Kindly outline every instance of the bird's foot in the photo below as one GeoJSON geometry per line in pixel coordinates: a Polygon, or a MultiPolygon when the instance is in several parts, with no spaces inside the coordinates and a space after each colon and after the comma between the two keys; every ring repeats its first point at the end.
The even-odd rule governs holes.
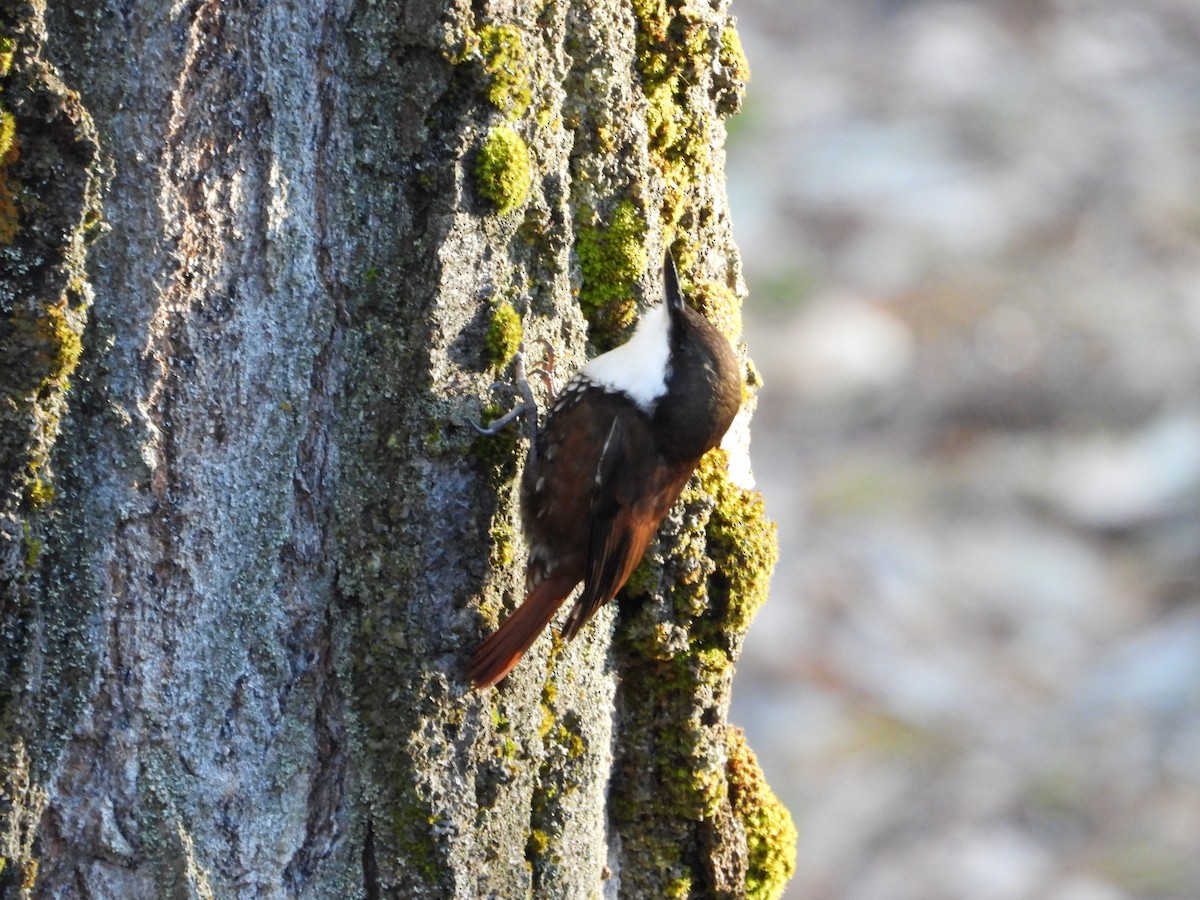
{"type": "Polygon", "coordinates": [[[548,397],[553,400],[557,394],[554,378],[556,361],[556,354],[553,344],[548,340],[544,338],[538,340],[543,347],[545,352],[538,366],[532,370],[532,374],[539,375],[546,389],[548,397]]]}
{"type": "Polygon", "coordinates": [[[526,375],[523,351],[518,351],[514,358],[514,383],[511,385],[499,382],[491,386],[493,390],[502,390],[518,394],[521,398],[521,402],[508,412],[484,426],[473,421],[469,422],[480,435],[491,436],[498,434],[502,429],[521,416],[528,415],[535,436],[537,431],[537,405],[526,375]]]}

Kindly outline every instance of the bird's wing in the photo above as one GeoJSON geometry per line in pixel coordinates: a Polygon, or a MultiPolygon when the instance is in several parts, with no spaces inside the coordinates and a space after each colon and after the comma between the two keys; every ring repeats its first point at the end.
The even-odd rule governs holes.
{"type": "Polygon", "coordinates": [[[603,604],[611,600],[624,585],[640,561],[666,512],[677,497],[687,477],[655,478],[653,472],[658,471],[653,449],[639,445],[651,437],[640,433],[641,423],[632,423],[624,417],[617,417],[612,424],[596,469],[584,589],[568,615],[563,632],[564,638],[571,639],[603,604]]]}

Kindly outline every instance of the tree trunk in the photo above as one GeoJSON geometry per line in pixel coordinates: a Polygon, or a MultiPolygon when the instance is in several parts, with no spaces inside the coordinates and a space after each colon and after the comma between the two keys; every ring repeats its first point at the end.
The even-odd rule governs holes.
{"type": "Polygon", "coordinates": [[[523,581],[515,485],[526,445],[516,431],[481,439],[468,424],[486,415],[521,337],[532,357],[553,346],[559,376],[621,339],[641,303],[654,300],[661,249],[673,242],[692,293],[715,322],[736,336],[740,275],[723,193],[723,116],[736,109],[746,71],[723,0],[701,6],[661,0],[500,3],[430,0],[51,4],[0,0],[0,106],[13,131],[0,178],[0,895],[48,897],[771,897],[783,890],[795,836],[739,736],[725,724],[733,662],[773,561],[773,535],[755,496],[730,479],[727,455],[711,454],[623,596],[620,624],[608,609],[570,646],[544,636],[499,690],[469,691],[461,673],[472,648],[520,598],[523,581]]]}

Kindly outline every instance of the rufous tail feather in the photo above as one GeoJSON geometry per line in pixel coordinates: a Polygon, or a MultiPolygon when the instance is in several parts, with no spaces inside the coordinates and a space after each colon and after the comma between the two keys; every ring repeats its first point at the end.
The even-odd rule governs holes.
{"type": "Polygon", "coordinates": [[[511,671],[549,622],[570,591],[574,588],[574,584],[564,585],[561,579],[548,578],[534,587],[524,601],[474,653],[466,671],[467,677],[476,688],[490,687],[500,681],[511,671]]]}

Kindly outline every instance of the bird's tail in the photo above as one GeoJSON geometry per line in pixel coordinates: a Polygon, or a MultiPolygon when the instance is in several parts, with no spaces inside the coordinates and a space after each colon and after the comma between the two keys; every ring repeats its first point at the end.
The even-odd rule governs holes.
{"type": "Polygon", "coordinates": [[[524,601],[474,653],[466,671],[467,677],[477,689],[494,685],[507,675],[546,626],[576,583],[565,584],[563,579],[547,578],[532,589],[524,601]]]}

